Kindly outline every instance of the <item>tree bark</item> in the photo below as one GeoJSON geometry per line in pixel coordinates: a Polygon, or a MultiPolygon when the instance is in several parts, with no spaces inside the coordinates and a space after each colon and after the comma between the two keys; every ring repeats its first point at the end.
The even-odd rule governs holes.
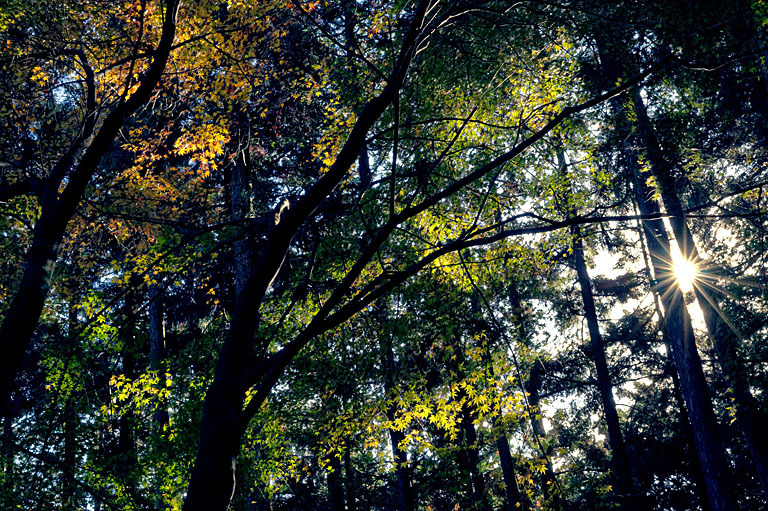
{"type": "MultiPolygon", "coordinates": [[[[768,438],[761,429],[768,423],[768,416],[763,411],[749,389],[748,372],[738,355],[739,337],[724,319],[724,314],[718,304],[716,295],[705,288],[705,283],[694,283],[694,294],[701,309],[709,335],[712,339],[719,364],[726,378],[736,405],[736,418],[743,432],[747,447],[755,467],[755,472],[768,500],[768,438]]],[[[638,131],[644,145],[651,169],[659,189],[666,210],[670,217],[670,223],[682,255],[685,259],[697,265],[702,276],[698,277],[701,282],[706,280],[706,265],[699,255],[695,241],[688,227],[681,203],[676,191],[671,167],[664,156],[639,91],[635,90],[631,93],[632,103],[636,114],[638,131]]]]}
{"type": "Polygon", "coordinates": [[[469,475],[470,490],[471,500],[468,504],[468,509],[472,509],[486,511],[490,510],[490,505],[487,501],[483,476],[479,468],[480,459],[477,432],[474,422],[476,413],[473,408],[469,403],[465,402],[461,413],[462,419],[462,426],[464,437],[464,444],[463,448],[464,456],[461,461],[469,475]]]}
{"type": "MultiPolygon", "coordinates": [[[[165,344],[165,326],[164,321],[162,292],[158,284],[154,283],[149,286],[149,310],[148,325],[150,345],[149,349],[150,365],[150,370],[157,373],[158,381],[158,388],[165,389],[167,380],[165,368],[163,364],[166,349],[165,344]]],[[[169,423],[169,416],[166,403],[159,399],[156,405],[156,410],[153,416],[153,420],[157,429],[160,430],[169,423]]]]}
{"type": "MultiPolygon", "coordinates": [[[[704,477],[708,497],[712,511],[729,511],[738,509],[728,479],[728,463],[719,433],[700,358],[697,350],[689,316],[680,290],[669,265],[670,244],[662,220],[643,220],[643,228],[655,277],[655,285],[660,296],[665,315],[664,328],[680,378],[680,384],[687,408],[695,445],[704,477]]],[[[658,213],[658,207],[650,200],[651,194],[639,169],[635,169],[636,202],[643,215],[658,213]]]]}
{"type": "Polygon", "coordinates": [[[345,511],[345,503],[343,483],[342,467],[340,459],[333,453],[330,460],[330,470],[327,474],[328,495],[329,495],[330,506],[333,511],[345,511]]]}
{"type": "MultiPolygon", "coordinates": [[[[664,328],[680,379],[680,384],[687,408],[697,452],[706,484],[707,494],[712,511],[729,511],[737,509],[736,500],[728,480],[728,462],[719,432],[699,354],[682,292],[677,284],[670,263],[671,247],[663,222],[659,219],[642,221],[642,226],[655,276],[654,282],[662,303],[665,316],[664,328]]],[[[634,181],[635,200],[642,215],[652,215],[660,213],[657,204],[652,200],[653,192],[649,188],[633,153],[627,149],[624,153],[624,164],[630,179],[634,181]]],[[[607,43],[604,34],[596,36],[602,68],[608,82],[623,78],[627,70],[618,54],[613,55],[614,46],[621,43],[620,38],[612,42],[613,46],[607,43]]],[[[621,100],[615,99],[611,101],[616,119],[618,135],[624,140],[630,139],[631,126],[621,100]]],[[[640,94],[636,90],[630,94],[640,94]]]]}
{"type": "Polygon", "coordinates": [[[356,485],[354,471],[351,458],[351,440],[349,440],[344,451],[344,473],[345,475],[344,482],[346,498],[347,511],[356,511],[356,485]]]}
{"type": "MultiPolygon", "coordinates": [[[[537,415],[531,418],[534,435],[540,439],[545,438],[546,432],[540,412],[540,392],[542,381],[541,381],[545,367],[542,362],[538,361],[530,369],[528,380],[525,386],[525,390],[528,395],[528,405],[531,411],[537,415]]],[[[547,497],[551,499],[553,509],[558,510],[562,509],[559,492],[556,487],[557,483],[555,477],[554,469],[550,458],[552,451],[552,447],[547,447],[542,454],[545,458],[545,464],[546,470],[544,474],[544,480],[545,484],[544,493],[547,497]]]]}
{"type": "MultiPolygon", "coordinates": [[[[235,221],[243,221],[247,219],[251,209],[251,191],[249,187],[249,171],[244,155],[240,154],[232,165],[230,186],[231,202],[231,219],[235,221]]],[[[252,261],[250,236],[247,228],[244,224],[238,227],[244,232],[233,242],[233,257],[235,284],[235,298],[241,296],[250,274],[252,261]]],[[[245,122],[245,116],[241,116],[241,122],[245,122]]]]}
{"type": "MultiPolygon", "coordinates": [[[[673,384],[673,393],[679,413],[678,418],[678,425],[684,440],[690,466],[690,473],[695,486],[695,492],[698,498],[698,503],[704,511],[710,511],[709,502],[707,497],[705,480],[699,459],[696,453],[696,448],[694,436],[682,391],[679,376],[672,353],[672,348],[664,326],[666,322],[660,301],[657,288],[652,287],[651,292],[653,296],[655,311],[659,320],[659,328],[662,332],[663,341],[667,351],[667,369],[673,384]]],[[[647,254],[645,242],[641,226],[641,248],[648,275],[652,275],[651,264],[647,254]]]]}
{"type": "MultiPolygon", "coordinates": [[[[11,509],[16,507],[16,502],[14,502],[15,490],[15,452],[12,446],[5,442],[0,445],[0,453],[2,453],[3,468],[2,479],[2,485],[0,497],[0,503],[11,509]]],[[[0,419],[3,423],[3,436],[9,440],[13,440],[13,415],[10,413],[5,413],[0,419]]]]}
{"type": "MultiPolygon", "coordinates": [[[[525,511],[529,508],[527,499],[524,499],[518,488],[514,459],[511,451],[506,433],[503,428],[503,416],[501,410],[498,417],[494,416],[492,419],[492,429],[494,433],[496,446],[499,458],[505,490],[505,508],[509,511],[525,511]]],[[[486,369],[490,373],[491,377],[495,378],[495,373],[491,357],[489,352],[486,349],[483,353],[483,359],[486,369]]],[[[474,296],[472,302],[473,311],[478,318],[481,314],[478,300],[474,296]]],[[[487,326],[484,321],[480,320],[481,324],[480,329],[485,330],[487,326]]]]}
{"type": "Polygon", "coordinates": [[[608,440],[611,451],[611,465],[616,484],[619,499],[625,509],[633,509],[633,485],[626,452],[626,448],[614,399],[611,379],[606,356],[604,342],[600,331],[591,284],[585,261],[583,242],[580,230],[577,226],[573,231],[574,236],[573,249],[573,260],[575,265],[590,338],[590,350],[596,370],[598,388],[607,426],[608,440]]]}
{"type": "MultiPolygon", "coordinates": [[[[76,410],[76,396],[69,394],[65,396],[63,416],[63,446],[62,461],[65,467],[70,471],[62,474],[62,489],[61,498],[64,509],[79,509],[79,505],[77,491],[78,487],[74,480],[77,472],[78,441],[76,437],[78,422],[76,410]]],[[[67,334],[66,343],[73,347],[77,344],[77,328],[78,322],[75,298],[72,298],[69,305],[67,334]]]]}
{"type": "MultiPolygon", "coordinates": [[[[600,330],[591,282],[585,260],[582,232],[579,226],[575,226],[570,229],[573,237],[573,250],[572,259],[576,272],[590,340],[590,353],[595,366],[597,385],[606,423],[608,442],[611,452],[611,470],[617,491],[616,496],[626,509],[635,509],[633,497],[634,490],[624,440],[613,394],[613,388],[605,350],[605,344],[600,330]]],[[[579,212],[570,205],[571,187],[569,182],[564,191],[566,215],[574,216],[579,212]]],[[[560,173],[565,179],[569,179],[567,172],[567,162],[563,151],[558,148],[557,157],[560,173]]]]}
{"type": "MultiPolygon", "coordinates": [[[[393,495],[397,511],[415,511],[415,506],[411,484],[410,471],[406,451],[400,446],[405,437],[404,432],[390,429],[390,439],[392,447],[396,479],[393,495]]],[[[383,361],[386,396],[391,396],[394,391],[396,365],[391,341],[388,337],[383,343],[383,361]]],[[[387,415],[389,421],[394,421],[396,417],[396,407],[393,405],[388,408],[387,415]]]]}

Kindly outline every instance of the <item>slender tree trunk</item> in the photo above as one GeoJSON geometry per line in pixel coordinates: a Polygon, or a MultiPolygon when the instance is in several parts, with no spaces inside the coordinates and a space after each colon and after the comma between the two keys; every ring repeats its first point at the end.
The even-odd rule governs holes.
{"type": "Polygon", "coordinates": [[[462,412],[462,426],[464,437],[464,444],[463,448],[464,454],[462,461],[469,476],[471,501],[467,508],[486,511],[490,510],[490,505],[487,500],[484,479],[479,467],[480,459],[477,433],[474,421],[476,417],[475,411],[470,404],[465,402],[462,412]]]}
{"type": "MultiPolygon", "coordinates": [[[[394,500],[397,511],[414,511],[415,507],[411,485],[410,472],[406,451],[400,446],[405,437],[402,431],[390,429],[390,437],[393,453],[393,460],[395,464],[396,485],[394,489],[394,500]]],[[[396,366],[391,340],[387,338],[383,343],[385,376],[385,391],[388,396],[392,394],[394,387],[394,381],[396,366]]],[[[393,405],[387,411],[388,420],[395,421],[396,409],[393,405]]]]}
{"type": "MultiPolygon", "coordinates": [[[[231,172],[230,192],[231,196],[231,219],[237,221],[243,221],[247,219],[251,209],[251,195],[249,173],[245,155],[241,153],[232,165],[231,172]]],[[[247,227],[243,224],[238,228],[245,232],[233,244],[233,258],[235,282],[235,297],[241,297],[251,271],[252,260],[251,249],[251,242],[247,227]]],[[[241,116],[241,123],[246,123],[245,116],[241,116]]]]}
{"type": "MultiPolygon", "coordinates": [[[[540,412],[540,391],[544,367],[541,362],[537,362],[531,368],[527,380],[524,384],[525,391],[528,395],[528,402],[531,425],[536,442],[540,445],[546,469],[543,475],[544,485],[543,491],[545,496],[551,500],[552,509],[559,510],[562,508],[553,466],[551,462],[552,447],[545,447],[541,442],[547,435],[540,412]]],[[[525,344],[530,337],[529,324],[521,299],[520,295],[514,282],[510,282],[508,294],[513,313],[515,329],[515,335],[519,343],[525,344]]],[[[527,502],[522,502],[520,506],[524,506],[527,502]]]]}
{"type": "MultiPolygon", "coordinates": [[[[613,394],[613,388],[605,350],[605,345],[600,328],[590,279],[586,263],[581,229],[576,226],[571,229],[573,237],[573,250],[572,259],[576,272],[590,340],[590,349],[592,360],[595,366],[598,389],[607,427],[608,441],[611,452],[611,469],[617,490],[616,495],[624,508],[635,509],[633,484],[624,440],[613,394]]],[[[567,164],[563,150],[558,150],[557,157],[561,175],[568,180],[567,164]]],[[[574,215],[578,212],[568,204],[571,196],[570,183],[565,188],[565,201],[568,215],[574,215]]]]}
{"type": "MultiPolygon", "coordinates": [[[[17,507],[14,499],[15,493],[15,452],[12,446],[4,442],[0,442],[0,452],[2,452],[3,469],[2,478],[2,494],[0,494],[0,504],[4,504],[8,510],[17,507]]],[[[13,441],[13,415],[10,413],[6,413],[2,416],[3,426],[3,436],[9,440],[13,441]]]]}
{"type": "MultiPolygon", "coordinates": [[[[682,293],[677,285],[669,262],[671,253],[668,237],[662,220],[645,220],[642,224],[655,277],[655,285],[662,302],[665,316],[664,328],[679,375],[681,389],[686,403],[697,452],[704,476],[708,498],[713,511],[729,511],[737,509],[735,497],[728,480],[728,462],[719,432],[700,358],[682,293]]],[[[652,201],[653,191],[648,188],[645,177],[641,172],[635,155],[630,150],[624,150],[624,164],[635,185],[635,199],[642,215],[659,214],[658,206],[652,201]]],[[[622,78],[626,70],[616,49],[621,43],[620,37],[608,43],[605,34],[598,34],[597,38],[599,54],[607,83],[622,78]]],[[[617,122],[617,133],[624,141],[630,138],[631,126],[621,100],[615,99],[611,102],[617,122]]]]}
{"type": "MultiPolygon", "coordinates": [[[[539,439],[546,438],[546,432],[540,412],[540,391],[542,383],[542,378],[545,368],[542,362],[537,361],[530,369],[528,380],[525,386],[526,393],[528,394],[528,404],[533,413],[537,415],[531,418],[534,435],[539,439]]],[[[545,459],[544,488],[544,493],[551,501],[552,509],[557,510],[563,509],[558,489],[553,466],[551,460],[552,448],[551,446],[544,449],[542,454],[545,459]]]]}
{"type": "MultiPolygon", "coordinates": [[[[695,445],[704,477],[708,497],[712,511],[729,511],[738,509],[728,480],[728,463],[719,433],[700,358],[697,349],[690,321],[682,293],[675,281],[669,264],[670,244],[662,220],[645,220],[642,224],[655,277],[656,287],[661,299],[665,315],[664,328],[680,378],[680,386],[686,403],[695,445]]],[[[651,193],[638,169],[635,169],[636,200],[641,213],[647,215],[659,213],[656,204],[650,200],[651,193]]]]}
{"type": "MultiPolygon", "coordinates": [[[[492,422],[492,426],[496,439],[496,445],[500,463],[505,489],[505,500],[507,511],[525,511],[529,508],[527,500],[523,498],[518,486],[514,461],[506,433],[503,428],[503,415],[498,417],[493,417],[492,422]]],[[[496,377],[489,354],[485,352],[485,363],[492,377],[496,377]]]]}
{"type": "MultiPolygon", "coordinates": [[[[492,417],[492,429],[494,433],[496,446],[499,458],[505,490],[505,507],[507,511],[525,511],[529,508],[527,500],[523,498],[518,487],[514,460],[511,451],[507,436],[503,426],[503,416],[500,411],[500,417],[492,417]]],[[[483,361],[492,378],[496,378],[490,353],[486,350],[483,351],[483,361]]],[[[477,317],[481,316],[479,301],[474,296],[472,301],[473,311],[477,317]]],[[[487,330],[487,326],[483,320],[479,330],[487,330]]]]}
{"type": "MultiPolygon", "coordinates": [[[[748,372],[738,355],[738,336],[724,319],[724,315],[717,302],[717,296],[703,284],[696,284],[693,289],[702,312],[709,334],[712,339],[720,366],[729,384],[736,406],[736,418],[743,432],[747,447],[755,467],[756,474],[768,500],[768,437],[762,429],[768,422],[768,418],[749,389],[748,372]]],[[[671,169],[661,150],[657,137],[648,117],[645,105],[638,90],[631,93],[632,102],[636,114],[638,131],[643,142],[652,172],[658,185],[665,208],[670,216],[670,223],[682,255],[687,260],[698,265],[703,275],[698,279],[706,281],[706,268],[699,255],[695,241],[689,229],[681,203],[676,191],[671,169]]]]}
{"type": "Polygon", "coordinates": [[[608,367],[603,338],[599,326],[590,279],[585,261],[583,243],[580,230],[577,226],[573,229],[574,237],[574,245],[573,260],[576,268],[590,339],[590,347],[592,358],[596,368],[597,382],[608,431],[608,441],[611,451],[611,464],[618,492],[618,497],[626,509],[633,509],[634,505],[632,500],[634,491],[623,437],[612,389],[612,384],[608,367]]]}
{"type": "MultiPolygon", "coordinates": [[[[505,509],[508,511],[515,511],[519,509],[524,511],[529,508],[524,501],[518,488],[514,460],[512,456],[508,440],[506,435],[502,433],[497,433],[496,440],[496,445],[499,457],[505,489],[505,509]]],[[[494,420],[493,428],[495,432],[499,421],[494,420]]]]}
{"type": "MultiPolygon", "coordinates": [[[[76,437],[77,415],[76,415],[72,396],[68,396],[64,411],[64,429],[63,433],[64,437],[64,446],[62,457],[62,461],[66,467],[70,470],[70,474],[76,474],[78,445],[76,437]]],[[[81,507],[78,504],[77,487],[72,475],[64,473],[62,476],[62,487],[61,500],[64,509],[77,509],[81,507]]]]}
{"type": "Polygon", "coordinates": [[[352,465],[351,454],[352,444],[351,446],[351,439],[347,444],[344,454],[344,471],[345,477],[344,481],[347,507],[347,511],[356,511],[356,484],[355,480],[354,469],[352,465]]]}
{"type": "MultiPolygon", "coordinates": [[[[128,412],[121,415],[118,421],[118,434],[116,454],[116,471],[131,492],[136,489],[134,474],[137,461],[135,434],[136,423],[132,413],[128,412]]],[[[128,321],[121,329],[120,338],[124,341],[121,355],[122,371],[123,375],[130,380],[134,380],[137,376],[136,355],[134,351],[136,347],[135,337],[133,329],[133,322],[128,321]]],[[[135,310],[135,304],[132,293],[128,293],[125,298],[124,317],[129,318],[134,317],[135,310]]]]}
{"type": "Polygon", "coordinates": [[[345,503],[343,483],[342,465],[340,460],[336,455],[331,455],[330,463],[330,469],[327,474],[328,495],[329,495],[330,506],[333,511],[345,511],[345,503]]]}
{"type": "MultiPolygon", "coordinates": [[[[63,474],[61,499],[64,509],[79,509],[77,486],[74,481],[77,469],[78,442],[76,437],[78,422],[76,410],[76,396],[70,394],[65,397],[63,416],[64,423],[63,428],[63,448],[62,461],[71,474],[63,474]]],[[[67,343],[73,346],[77,341],[76,333],[78,323],[74,297],[69,304],[67,343]]]]}
{"type": "MultiPolygon", "coordinates": [[[[693,480],[699,503],[703,511],[710,511],[706,490],[706,483],[698,456],[696,454],[696,448],[694,436],[682,391],[679,376],[672,353],[672,347],[665,328],[665,319],[657,288],[652,287],[651,292],[653,296],[655,310],[659,321],[659,328],[662,332],[663,341],[667,351],[667,369],[673,384],[673,393],[679,414],[678,423],[688,456],[691,476],[693,480]]],[[[652,270],[646,247],[645,240],[641,229],[641,248],[648,275],[652,275],[652,270]]]]}
{"type": "Polygon", "coordinates": [[[668,346],[668,354],[671,366],[670,371],[673,384],[673,394],[679,411],[678,426],[684,440],[689,460],[691,474],[696,490],[696,494],[699,500],[699,504],[703,511],[709,511],[710,507],[706,491],[706,482],[698,456],[696,454],[696,449],[693,432],[686,406],[682,393],[679,376],[675,367],[671,352],[668,346]]]}
{"type": "MultiPolygon", "coordinates": [[[[164,321],[162,292],[159,286],[155,282],[149,286],[149,319],[148,317],[150,347],[149,351],[150,365],[150,370],[157,373],[158,377],[158,386],[163,390],[166,386],[166,372],[163,364],[166,349],[165,344],[165,326],[164,321]]],[[[156,411],[153,416],[153,420],[158,430],[162,430],[163,427],[168,424],[169,416],[166,403],[158,399],[156,411]]]]}

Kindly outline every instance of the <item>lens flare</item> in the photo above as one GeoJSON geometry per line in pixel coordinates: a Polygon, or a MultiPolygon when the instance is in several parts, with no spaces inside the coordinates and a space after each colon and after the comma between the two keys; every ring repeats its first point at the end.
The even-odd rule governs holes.
{"type": "Polygon", "coordinates": [[[680,255],[676,255],[678,256],[673,258],[673,268],[676,279],[682,292],[685,293],[692,291],[698,274],[697,266],[692,262],[684,258],[680,255]]]}

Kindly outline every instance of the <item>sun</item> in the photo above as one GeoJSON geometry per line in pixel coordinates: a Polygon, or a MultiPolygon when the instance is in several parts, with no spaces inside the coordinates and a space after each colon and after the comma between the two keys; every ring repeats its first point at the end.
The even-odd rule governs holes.
{"type": "Polygon", "coordinates": [[[694,284],[698,275],[697,265],[681,256],[679,255],[673,258],[673,270],[677,281],[682,292],[687,293],[693,290],[694,284]]]}

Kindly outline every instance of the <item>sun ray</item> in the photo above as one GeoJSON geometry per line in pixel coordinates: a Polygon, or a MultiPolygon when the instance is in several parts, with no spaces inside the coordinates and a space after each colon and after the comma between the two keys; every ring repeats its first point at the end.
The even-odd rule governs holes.
{"type": "MultiPolygon", "coordinates": [[[[698,286],[700,298],[703,298],[709,304],[712,309],[726,324],[739,339],[743,341],[743,337],[741,333],[734,323],[730,319],[726,313],[719,306],[712,296],[710,296],[702,286],[698,286]]],[[[710,285],[710,287],[714,287],[710,285]]]]}

